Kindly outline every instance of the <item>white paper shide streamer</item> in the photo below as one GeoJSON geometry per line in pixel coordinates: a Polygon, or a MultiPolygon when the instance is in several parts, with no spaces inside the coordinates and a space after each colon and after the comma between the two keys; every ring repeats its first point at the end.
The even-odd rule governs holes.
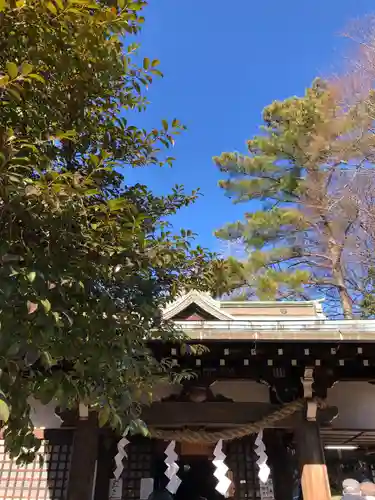
{"type": "Polygon", "coordinates": [[[117,446],[118,452],[115,457],[115,461],[116,467],[114,473],[114,477],[115,477],[117,481],[120,477],[122,473],[124,468],[123,461],[124,458],[127,458],[127,454],[125,450],[126,446],[130,443],[129,442],[126,438],[126,432],[119,441],[117,446]]]}
{"type": "Polygon", "coordinates": [[[227,466],[224,461],[226,457],[222,450],[222,446],[223,444],[222,440],[219,440],[215,448],[213,453],[214,457],[213,464],[215,468],[214,476],[217,478],[218,482],[215,488],[219,493],[225,496],[231,484],[231,481],[226,475],[229,470],[227,466]]]}
{"type": "Polygon", "coordinates": [[[260,431],[255,441],[255,452],[259,457],[256,462],[259,468],[258,477],[261,483],[266,484],[270,475],[270,469],[267,463],[268,456],[265,452],[265,445],[263,441],[263,431],[260,431]]]}
{"type": "Polygon", "coordinates": [[[177,475],[179,468],[176,462],[179,457],[175,451],[175,441],[171,441],[164,452],[166,456],[165,463],[167,466],[165,473],[169,480],[168,484],[166,485],[166,489],[172,494],[176,493],[181,483],[181,479],[177,475]]]}
{"type": "Polygon", "coordinates": [[[122,499],[123,485],[123,481],[120,477],[120,479],[112,479],[114,478],[110,479],[108,500],[120,500],[122,499]]]}

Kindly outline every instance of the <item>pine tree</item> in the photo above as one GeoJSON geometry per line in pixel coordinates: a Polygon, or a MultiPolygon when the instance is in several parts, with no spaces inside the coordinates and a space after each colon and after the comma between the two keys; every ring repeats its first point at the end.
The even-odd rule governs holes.
{"type": "Polygon", "coordinates": [[[373,135],[368,133],[372,120],[363,101],[344,107],[340,101],[337,89],[320,80],[316,80],[303,97],[293,97],[281,102],[277,101],[266,107],[263,113],[264,125],[260,134],[247,142],[249,154],[224,153],[214,159],[216,164],[229,178],[220,182],[227,195],[236,203],[255,201],[261,204],[261,209],[247,212],[243,221],[228,224],[217,232],[218,237],[225,240],[240,240],[249,256],[241,262],[241,272],[233,277],[233,288],[246,286],[249,292],[263,299],[279,297],[315,297],[324,294],[346,319],[353,315],[353,298],[348,281],[348,273],[360,226],[358,202],[351,190],[354,179],[362,170],[373,152],[373,135]]]}

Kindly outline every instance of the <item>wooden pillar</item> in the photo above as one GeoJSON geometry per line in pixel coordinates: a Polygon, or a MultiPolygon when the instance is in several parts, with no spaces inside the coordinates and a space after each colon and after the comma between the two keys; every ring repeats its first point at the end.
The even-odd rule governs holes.
{"type": "Polygon", "coordinates": [[[69,482],[67,496],[67,500],[92,500],[96,471],[96,462],[98,455],[98,433],[97,416],[96,412],[92,412],[86,420],[78,420],[73,440],[73,445],[70,474],[69,475],[69,482]]]}
{"type": "Polygon", "coordinates": [[[98,457],[96,481],[94,500],[108,500],[109,493],[110,481],[114,476],[114,457],[117,452],[117,443],[120,438],[110,431],[103,431],[99,437],[98,457]]]}
{"type": "Polygon", "coordinates": [[[302,419],[296,430],[296,442],[297,454],[301,476],[301,483],[303,496],[303,500],[330,500],[331,496],[327,470],[325,462],[323,450],[320,437],[319,426],[318,422],[302,419]]]}
{"type": "Polygon", "coordinates": [[[287,448],[289,436],[284,429],[266,429],[264,433],[264,440],[266,447],[266,452],[269,458],[269,465],[271,469],[275,500],[293,500],[294,476],[294,464],[291,456],[287,448]]]}

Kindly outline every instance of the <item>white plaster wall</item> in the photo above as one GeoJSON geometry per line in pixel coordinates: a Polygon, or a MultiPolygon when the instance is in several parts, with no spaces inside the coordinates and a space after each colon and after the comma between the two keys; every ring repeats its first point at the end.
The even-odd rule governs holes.
{"type": "MultiPolygon", "coordinates": [[[[375,430],[375,385],[364,382],[349,381],[347,382],[339,382],[328,390],[327,399],[328,405],[337,406],[339,410],[339,415],[332,423],[333,428],[339,429],[362,430],[375,430]]],[[[219,381],[214,383],[211,387],[214,394],[221,394],[238,402],[259,402],[270,403],[268,386],[251,381],[243,380],[237,380],[235,381],[219,381]]]]}
{"type": "Polygon", "coordinates": [[[333,406],[337,406],[339,410],[339,415],[332,423],[333,428],[341,429],[360,430],[375,430],[375,385],[364,382],[347,381],[349,382],[339,382],[332,387],[328,392],[327,396],[328,404],[333,406]]]}
{"type": "Polygon", "coordinates": [[[28,401],[31,407],[31,419],[35,428],[44,429],[49,429],[60,428],[62,422],[60,418],[55,414],[55,409],[56,405],[53,401],[47,405],[43,405],[40,401],[30,397],[28,401]]]}

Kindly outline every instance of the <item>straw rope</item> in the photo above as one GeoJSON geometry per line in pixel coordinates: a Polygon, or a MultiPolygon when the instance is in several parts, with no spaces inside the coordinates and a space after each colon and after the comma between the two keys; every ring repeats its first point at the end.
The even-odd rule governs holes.
{"type": "MultiPolygon", "coordinates": [[[[217,431],[182,429],[171,430],[149,427],[150,437],[165,440],[174,440],[179,442],[200,443],[216,443],[219,439],[228,440],[232,440],[242,438],[242,437],[257,433],[281,420],[290,416],[304,408],[306,403],[306,399],[301,398],[285,405],[256,422],[250,423],[240,426],[217,431]]],[[[315,397],[314,400],[320,409],[326,407],[325,401],[315,397]]]]}

